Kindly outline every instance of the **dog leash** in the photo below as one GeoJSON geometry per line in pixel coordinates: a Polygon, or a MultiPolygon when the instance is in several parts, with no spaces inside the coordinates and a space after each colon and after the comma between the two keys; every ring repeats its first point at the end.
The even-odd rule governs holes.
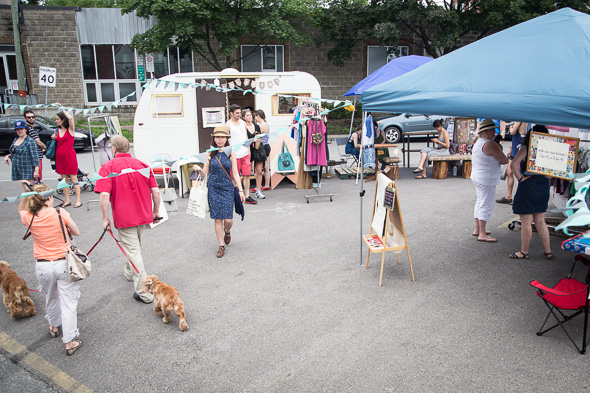
{"type": "Polygon", "coordinates": [[[107,229],[104,229],[102,234],[101,235],[98,240],[86,254],[87,255],[89,255],[100,242],[103,238],[105,234],[107,231],[107,229]]]}
{"type": "MultiPolygon", "coordinates": [[[[120,241],[115,238],[111,230],[109,228],[108,231],[117,244],[120,249],[126,257],[137,273],[140,274],[139,270],[136,267],[127,255],[126,253],[120,244],[120,241]]],[[[106,229],[105,230],[106,232],[106,229]]]]}

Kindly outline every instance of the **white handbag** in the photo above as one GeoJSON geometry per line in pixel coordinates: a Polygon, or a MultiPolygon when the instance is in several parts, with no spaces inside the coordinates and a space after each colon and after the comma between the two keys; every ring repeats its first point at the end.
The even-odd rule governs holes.
{"type": "Polygon", "coordinates": [[[206,214],[210,211],[209,206],[208,200],[208,196],[207,177],[200,182],[200,185],[198,182],[196,187],[191,188],[187,210],[187,214],[195,216],[201,218],[205,218],[206,214]]]}

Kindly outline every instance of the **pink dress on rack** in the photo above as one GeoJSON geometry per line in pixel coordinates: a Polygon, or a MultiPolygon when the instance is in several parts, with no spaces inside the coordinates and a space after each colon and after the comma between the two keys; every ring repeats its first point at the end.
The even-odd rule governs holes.
{"type": "Polygon", "coordinates": [[[56,172],[61,175],[77,175],[78,171],[78,165],[76,153],[74,149],[74,138],[67,129],[63,137],[60,137],[59,127],[56,132],[56,141],[57,145],[55,154],[56,172]]]}
{"type": "Polygon", "coordinates": [[[326,134],[326,127],[323,121],[319,120],[309,120],[307,124],[307,132],[306,145],[307,143],[306,162],[307,165],[314,165],[325,166],[327,165],[326,144],[325,140],[326,134]],[[316,133],[322,133],[321,141],[318,145],[312,141],[312,135],[316,133]]]}

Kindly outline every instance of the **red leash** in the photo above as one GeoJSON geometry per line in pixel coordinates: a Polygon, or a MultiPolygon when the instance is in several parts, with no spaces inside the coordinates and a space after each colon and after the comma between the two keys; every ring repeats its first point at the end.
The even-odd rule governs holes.
{"type": "Polygon", "coordinates": [[[140,274],[139,270],[136,267],[127,255],[126,253],[120,244],[120,241],[115,238],[111,230],[109,229],[108,231],[115,241],[120,249],[126,257],[137,273],[140,274]]]}

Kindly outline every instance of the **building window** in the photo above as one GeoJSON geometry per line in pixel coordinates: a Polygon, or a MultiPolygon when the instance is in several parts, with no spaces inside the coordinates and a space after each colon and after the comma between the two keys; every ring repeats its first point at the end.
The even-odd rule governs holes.
{"type": "Polygon", "coordinates": [[[397,57],[405,56],[409,55],[409,46],[398,46],[396,53],[388,53],[392,47],[374,46],[367,46],[367,76],[392,60],[397,57]]]}
{"type": "MultiPolygon", "coordinates": [[[[138,79],[136,63],[137,54],[135,50],[128,45],[81,45],[80,49],[82,62],[82,70],[84,81],[85,104],[106,104],[127,97],[127,102],[132,103],[138,102],[142,91],[140,83],[138,79]],[[137,92],[132,96],[128,95],[137,92]]],[[[154,53],[155,78],[159,78],[175,72],[191,72],[193,68],[192,52],[176,48],[170,48],[164,53],[154,53]]]]}
{"type": "Polygon", "coordinates": [[[193,72],[193,65],[192,52],[178,48],[168,48],[166,52],[162,53],[154,53],[154,61],[155,77],[159,78],[180,72],[193,72]]]}
{"type": "Polygon", "coordinates": [[[265,71],[284,72],[284,45],[268,45],[261,48],[254,45],[241,45],[241,68],[242,72],[263,72],[265,71]]]}

